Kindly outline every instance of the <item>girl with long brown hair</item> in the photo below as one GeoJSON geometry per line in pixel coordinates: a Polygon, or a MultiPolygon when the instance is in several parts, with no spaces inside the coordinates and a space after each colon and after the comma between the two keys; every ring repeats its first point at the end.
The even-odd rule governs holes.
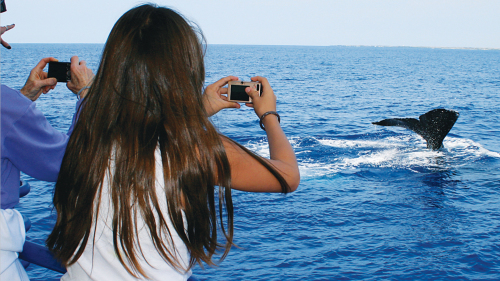
{"type": "Polygon", "coordinates": [[[128,280],[142,279],[163,280],[186,280],[190,275],[190,269],[197,263],[213,264],[212,256],[221,249],[223,260],[233,244],[233,208],[231,198],[231,189],[255,192],[289,192],[296,189],[300,180],[297,162],[292,148],[280,126],[276,109],[276,98],[266,78],[258,77],[251,78],[262,83],[263,92],[260,97],[255,89],[247,88],[247,93],[252,97],[254,109],[266,131],[269,142],[270,159],[261,158],[230,139],[219,134],[208,118],[223,108],[240,106],[227,101],[225,84],[237,77],[226,77],[207,87],[203,94],[203,84],[205,79],[203,37],[192,24],[171,9],[149,5],[142,5],[127,12],[115,24],[105,45],[99,68],[87,95],[77,123],[70,139],[55,188],[54,203],[58,215],[55,227],[47,240],[47,245],[68,269],[62,280],[128,280]],[[223,242],[218,239],[218,233],[223,233],[223,242]]]}

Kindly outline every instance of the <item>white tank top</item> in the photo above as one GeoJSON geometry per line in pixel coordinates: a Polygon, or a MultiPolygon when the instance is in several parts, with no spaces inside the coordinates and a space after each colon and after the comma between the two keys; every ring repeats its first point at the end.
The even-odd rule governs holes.
{"type": "MultiPolygon", "coordinates": [[[[94,238],[94,227],[92,227],[91,233],[86,248],[76,263],[67,268],[67,273],[60,279],[64,281],[77,280],[138,280],[127,272],[117,257],[114,250],[113,243],[111,197],[109,191],[109,173],[106,174],[103,185],[102,195],[98,220],[94,238]]],[[[138,216],[139,242],[146,260],[140,254],[137,258],[142,268],[150,279],[147,280],[187,280],[191,275],[191,271],[185,272],[179,272],[162,259],[154,246],[148,232],[147,227],[144,223],[141,216],[138,216]]],[[[187,248],[176,232],[169,218],[166,202],[161,198],[165,198],[164,187],[163,169],[159,149],[155,152],[156,162],[156,183],[157,197],[174,242],[177,255],[177,259],[186,269],[189,262],[189,254],[187,248]]],[[[114,162],[112,159],[109,171],[114,171],[114,162]]],[[[141,276],[141,280],[146,280],[141,276]]]]}

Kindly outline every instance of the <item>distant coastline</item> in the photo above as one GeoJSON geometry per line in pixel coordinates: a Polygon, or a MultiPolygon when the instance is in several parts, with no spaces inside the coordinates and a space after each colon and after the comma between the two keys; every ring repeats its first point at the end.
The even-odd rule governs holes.
{"type": "Polygon", "coordinates": [[[329,45],[331,46],[335,46],[356,47],[371,47],[392,48],[417,48],[438,49],[448,49],[467,50],[500,50],[500,48],[495,48],[475,47],[442,47],[422,46],[401,46],[371,45],[329,45]]]}

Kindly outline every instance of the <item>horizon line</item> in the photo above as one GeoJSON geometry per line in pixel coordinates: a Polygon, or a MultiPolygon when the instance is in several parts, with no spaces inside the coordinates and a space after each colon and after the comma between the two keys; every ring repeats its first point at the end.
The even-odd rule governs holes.
{"type": "MultiPolygon", "coordinates": [[[[449,49],[472,50],[500,50],[500,47],[454,47],[432,46],[418,46],[396,45],[364,45],[360,44],[354,45],[343,45],[339,44],[335,45],[302,45],[280,44],[237,44],[231,43],[233,44],[223,43],[210,43],[209,45],[216,45],[239,46],[281,46],[294,47],[292,46],[299,47],[369,47],[392,48],[419,48],[442,49],[449,49]]],[[[34,43],[32,42],[28,43],[10,43],[11,45],[22,44],[71,44],[75,45],[88,44],[88,45],[93,44],[98,44],[103,45],[106,43],[61,43],[63,42],[55,43],[34,43]]]]}

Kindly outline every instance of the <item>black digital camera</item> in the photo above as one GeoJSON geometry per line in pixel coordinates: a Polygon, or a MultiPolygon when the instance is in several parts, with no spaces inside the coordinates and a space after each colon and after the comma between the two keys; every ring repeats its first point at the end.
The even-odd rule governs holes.
{"type": "Polygon", "coordinates": [[[69,62],[49,62],[48,77],[53,77],[57,79],[57,82],[65,82],[65,83],[71,80],[71,73],[70,69],[71,63],[69,62]]]}

